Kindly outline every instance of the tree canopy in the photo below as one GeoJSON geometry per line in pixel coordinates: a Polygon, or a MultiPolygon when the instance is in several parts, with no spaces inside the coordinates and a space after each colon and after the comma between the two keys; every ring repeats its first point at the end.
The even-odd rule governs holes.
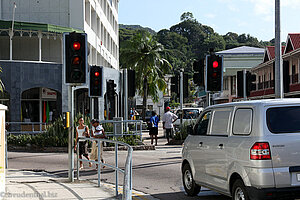
{"type": "MultiPolygon", "coordinates": [[[[260,41],[256,38],[248,34],[238,34],[233,32],[229,32],[225,35],[221,35],[214,31],[212,27],[202,24],[196,20],[191,12],[186,12],[181,15],[179,23],[174,25],[168,29],[163,29],[156,33],[153,31],[149,31],[153,38],[163,45],[166,53],[162,57],[166,59],[173,65],[172,74],[178,74],[181,68],[190,75],[188,76],[191,77],[193,73],[192,66],[193,62],[202,58],[209,53],[209,49],[213,48],[215,52],[242,46],[249,46],[262,48],[268,45],[274,45],[274,40],[268,41],[260,41]]],[[[127,41],[136,36],[141,29],[144,31],[150,28],[138,28],[138,26],[126,26],[122,25],[120,29],[120,52],[122,53],[127,41]]],[[[123,65],[123,60],[121,59],[119,64],[123,65]]]]}
{"type": "Polygon", "coordinates": [[[136,76],[136,83],[139,95],[143,96],[143,110],[142,114],[145,119],[145,110],[147,107],[147,100],[148,96],[151,96],[154,102],[158,102],[158,91],[166,92],[167,84],[164,78],[167,73],[169,73],[172,66],[163,56],[166,52],[164,50],[164,46],[157,41],[149,32],[143,31],[139,31],[129,40],[125,42],[122,48],[120,56],[120,62],[122,63],[122,67],[135,70],[136,76]]]}

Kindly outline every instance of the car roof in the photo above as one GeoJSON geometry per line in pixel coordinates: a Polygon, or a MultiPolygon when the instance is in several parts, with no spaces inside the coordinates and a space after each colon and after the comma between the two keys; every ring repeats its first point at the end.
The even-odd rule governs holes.
{"type": "Polygon", "coordinates": [[[206,109],[209,108],[228,107],[233,106],[248,106],[246,105],[253,106],[268,106],[279,105],[296,104],[300,104],[300,98],[286,98],[282,99],[271,99],[255,100],[245,101],[235,102],[220,104],[215,105],[207,107],[206,109]]]}

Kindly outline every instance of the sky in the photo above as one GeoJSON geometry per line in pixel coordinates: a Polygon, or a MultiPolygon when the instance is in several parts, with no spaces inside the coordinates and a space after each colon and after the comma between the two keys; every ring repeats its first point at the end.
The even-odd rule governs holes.
{"type": "MultiPolygon", "coordinates": [[[[156,31],[163,29],[168,29],[172,26],[180,22],[180,16],[185,12],[189,12],[193,13],[195,19],[202,24],[210,26],[219,34],[224,35],[228,32],[234,32],[240,34],[245,33],[258,38],[258,40],[268,41],[275,38],[275,0],[120,0],[119,5],[119,24],[140,25],[144,27],[148,27],[156,31]]],[[[300,33],[300,25],[299,21],[300,17],[300,0],[281,0],[281,40],[286,42],[287,34],[290,33],[300,33]]]]}

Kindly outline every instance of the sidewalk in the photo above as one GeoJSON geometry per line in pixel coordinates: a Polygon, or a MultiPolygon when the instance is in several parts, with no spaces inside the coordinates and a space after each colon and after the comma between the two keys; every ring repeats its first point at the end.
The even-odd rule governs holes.
{"type": "MultiPolygon", "coordinates": [[[[166,146],[167,142],[167,140],[165,136],[165,131],[164,131],[162,122],[159,122],[158,129],[158,145],[156,146],[166,146]]],[[[152,144],[151,143],[150,134],[149,136],[149,131],[145,131],[142,136],[143,138],[143,142],[148,145],[152,144]]],[[[153,140],[154,145],[155,144],[155,140],[153,140]]],[[[176,145],[171,145],[174,146],[176,145]]]]}
{"type": "Polygon", "coordinates": [[[6,192],[3,200],[15,200],[13,199],[22,200],[44,200],[48,199],[55,200],[63,200],[61,199],[70,200],[83,200],[81,199],[88,200],[96,199],[103,200],[112,200],[121,199],[121,197],[114,197],[114,190],[102,184],[100,188],[94,183],[88,181],[69,183],[65,178],[61,178],[54,175],[49,174],[45,172],[38,172],[26,171],[14,170],[8,169],[6,175],[6,192]]]}

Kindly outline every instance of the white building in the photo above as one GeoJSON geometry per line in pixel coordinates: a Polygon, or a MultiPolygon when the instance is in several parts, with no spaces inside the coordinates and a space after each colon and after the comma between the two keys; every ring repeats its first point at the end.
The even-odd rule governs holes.
{"type": "MultiPolygon", "coordinates": [[[[40,0],[35,1],[29,0],[1,0],[0,9],[0,20],[12,21],[13,15],[13,10],[14,6],[13,1],[16,5],[14,20],[16,21],[56,25],[63,27],[67,27],[82,30],[87,33],[88,37],[89,53],[89,65],[99,65],[119,69],[119,65],[118,60],[119,56],[118,27],[118,4],[119,0],[40,0]]],[[[13,54],[15,53],[20,49],[13,49],[13,54]]],[[[55,61],[60,62],[59,57],[55,61]]]]}
{"type": "Polygon", "coordinates": [[[214,96],[214,101],[217,103],[222,103],[231,102],[235,98],[237,94],[236,85],[236,77],[237,71],[245,70],[249,71],[255,66],[256,66],[262,62],[264,54],[264,49],[260,48],[245,46],[235,48],[231,49],[222,51],[215,53],[223,56],[223,92],[214,96]]]}
{"type": "MultiPolygon", "coordinates": [[[[94,65],[103,66],[103,92],[105,95],[106,89],[106,81],[113,80],[117,85],[117,95],[120,95],[119,48],[118,21],[118,6],[119,0],[12,0],[1,0],[0,5],[0,65],[3,71],[0,76],[6,86],[4,94],[0,94],[0,101],[9,107],[9,117],[10,121],[24,121],[25,118],[35,122],[42,122],[45,114],[43,108],[46,104],[50,106],[50,111],[54,112],[58,115],[65,111],[68,111],[68,94],[66,85],[63,83],[62,56],[62,33],[76,31],[87,33],[88,39],[88,48],[89,52],[88,61],[89,65],[94,65]],[[43,95],[43,91],[50,91],[46,89],[54,90],[57,93],[50,98],[43,95]],[[14,26],[12,30],[12,23],[14,26]]],[[[95,113],[95,117],[104,118],[104,113],[112,117],[118,115],[117,107],[119,98],[117,97],[111,101],[106,99],[104,96],[95,101],[88,97],[88,84],[75,88],[75,110],[82,113],[89,109],[91,113],[95,113]],[[92,104],[95,105],[91,111],[92,104]]]]}

